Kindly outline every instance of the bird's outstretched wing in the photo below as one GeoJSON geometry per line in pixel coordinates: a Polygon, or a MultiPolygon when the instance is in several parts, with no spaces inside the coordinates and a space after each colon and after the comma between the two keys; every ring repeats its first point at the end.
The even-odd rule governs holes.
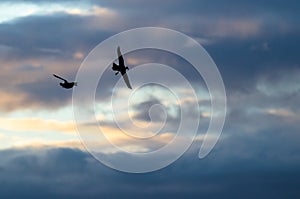
{"type": "Polygon", "coordinates": [[[124,66],[125,67],[124,59],[121,53],[120,48],[119,46],[117,49],[119,64],[119,66],[122,67],[124,66]]]}
{"type": "Polygon", "coordinates": [[[57,75],[53,74],[53,76],[66,82],[67,82],[67,80],[57,75]]]}
{"type": "Polygon", "coordinates": [[[129,79],[127,73],[123,73],[125,74],[122,74],[124,80],[126,84],[129,89],[132,89],[132,87],[131,87],[129,79]]]}
{"type": "Polygon", "coordinates": [[[113,64],[112,70],[113,69],[115,71],[119,71],[119,65],[118,65],[114,63],[113,64]]]}

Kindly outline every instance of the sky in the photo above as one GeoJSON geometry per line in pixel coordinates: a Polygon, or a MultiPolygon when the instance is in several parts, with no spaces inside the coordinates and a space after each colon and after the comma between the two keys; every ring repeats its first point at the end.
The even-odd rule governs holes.
{"type": "MultiPolygon", "coordinates": [[[[243,0],[239,1],[225,0],[168,0],[164,1],[118,0],[21,0],[0,1],[0,158],[0,198],[130,198],[135,197],[154,198],[299,198],[300,172],[300,59],[299,55],[300,37],[300,2],[295,0],[280,1],[276,0],[243,0]],[[72,104],[72,90],[63,90],[52,74],[58,74],[70,80],[76,79],[76,74],[85,58],[99,43],[112,36],[129,29],[147,26],[169,28],[183,33],[199,42],[206,50],[217,65],[224,82],[227,96],[227,114],[222,134],[213,150],[203,159],[198,159],[198,152],[209,124],[211,113],[210,97],[203,80],[186,60],[171,53],[150,49],[131,52],[123,56],[130,68],[147,63],[159,63],[168,65],[180,72],[191,84],[199,99],[190,98],[192,91],[170,76],[164,76],[165,81],[171,84],[173,91],[184,97],[179,101],[168,89],[153,85],[147,85],[131,95],[129,113],[132,124],[124,114],[128,108],[126,98],[131,93],[121,81],[118,89],[114,89],[120,77],[114,75],[110,68],[106,68],[97,90],[95,112],[98,124],[88,122],[80,125],[85,132],[91,133],[97,125],[101,124],[109,140],[128,151],[138,153],[148,152],[160,148],[174,138],[180,118],[180,107],[188,112],[186,121],[191,122],[200,114],[200,122],[196,138],[187,152],[171,165],[157,171],[141,174],[124,173],[107,167],[96,160],[83,145],[77,133],[72,104]],[[121,132],[114,119],[126,130],[136,136],[153,136],[158,128],[162,132],[148,143],[132,142],[121,132]],[[116,119],[110,110],[112,92],[116,96],[117,114],[116,119]],[[156,103],[164,107],[164,112],[158,107],[151,109],[156,103]],[[199,105],[199,110],[195,109],[195,105],[199,105]]],[[[127,157],[104,142],[100,142],[101,153],[124,164],[129,164],[127,157]]],[[[154,74],[157,79],[161,74],[154,74]]],[[[192,130],[187,128],[187,134],[192,130]]]]}

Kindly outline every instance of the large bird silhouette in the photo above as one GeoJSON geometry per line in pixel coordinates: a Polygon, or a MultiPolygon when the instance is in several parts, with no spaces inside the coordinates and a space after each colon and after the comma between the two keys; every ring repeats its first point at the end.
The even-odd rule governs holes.
{"type": "Polygon", "coordinates": [[[65,79],[55,74],[53,74],[53,76],[59,79],[65,81],[62,83],[60,83],[60,87],[61,86],[66,89],[70,89],[74,87],[75,86],[77,86],[77,82],[69,82],[65,79]]]}
{"type": "Polygon", "coordinates": [[[129,89],[133,89],[132,88],[130,84],[130,82],[127,74],[126,71],[130,69],[126,66],[125,65],[124,59],[121,53],[120,47],[118,47],[117,50],[119,65],[118,65],[114,63],[113,64],[112,70],[114,71],[118,71],[114,74],[116,75],[120,72],[123,77],[124,80],[126,84],[129,89]]]}

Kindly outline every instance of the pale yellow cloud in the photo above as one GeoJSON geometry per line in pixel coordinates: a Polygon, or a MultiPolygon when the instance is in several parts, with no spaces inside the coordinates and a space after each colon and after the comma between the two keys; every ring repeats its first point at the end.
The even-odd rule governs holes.
{"type": "Polygon", "coordinates": [[[72,121],[66,121],[62,122],[54,120],[45,120],[38,118],[7,118],[1,117],[0,120],[1,128],[9,131],[18,132],[30,131],[31,132],[43,132],[47,131],[48,132],[50,131],[68,133],[72,133],[76,132],[74,122],[72,121]]]}
{"type": "Polygon", "coordinates": [[[272,109],[267,109],[264,111],[268,114],[282,117],[293,117],[297,115],[293,112],[289,110],[282,108],[277,109],[275,108],[270,108],[272,109]]]}
{"type": "Polygon", "coordinates": [[[73,58],[76,59],[82,59],[86,56],[81,52],[77,52],[73,54],[73,58]]]}
{"type": "Polygon", "coordinates": [[[117,13],[111,9],[105,8],[106,7],[93,6],[90,10],[90,14],[100,16],[115,17],[117,13]]]}
{"type": "Polygon", "coordinates": [[[1,140],[7,137],[7,136],[1,133],[0,134],[0,140],[1,140]]]}
{"type": "Polygon", "coordinates": [[[247,37],[251,37],[259,34],[261,29],[261,25],[258,21],[249,19],[242,19],[238,20],[234,19],[235,20],[220,20],[216,25],[216,27],[215,32],[211,32],[215,35],[218,36],[232,36],[247,37]]]}
{"type": "Polygon", "coordinates": [[[57,141],[53,141],[38,139],[37,138],[29,140],[25,140],[22,138],[19,138],[14,140],[16,141],[8,148],[42,148],[49,147],[54,148],[52,147],[59,148],[76,148],[82,150],[84,150],[84,146],[79,140],[75,140],[57,141]]]}
{"type": "Polygon", "coordinates": [[[82,125],[79,125],[79,133],[84,141],[84,143],[88,145],[92,150],[107,153],[113,153],[117,152],[115,145],[125,151],[132,152],[143,152],[150,151],[154,149],[158,149],[162,147],[171,142],[174,138],[175,134],[169,132],[161,133],[157,135],[150,132],[144,131],[133,132],[132,130],[126,129],[121,129],[108,126],[101,126],[100,128],[96,125],[90,125],[86,126],[82,125]],[[139,138],[142,134],[146,139],[139,138]],[[131,135],[139,135],[137,137],[131,135]]]}
{"type": "Polygon", "coordinates": [[[25,94],[20,93],[16,96],[15,94],[11,94],[6,92],[0,92],[0,97],[1,95],[0,102],[0,110],[5,111],[11,111],[15,109],[17,107],[23,106],[23,101],[25,100],[26,96],[25,94]]]}
{"type": "Polygon", "coordinates": [[[113,10],[108,8],[97,6],[93,6],[88,9],[76,8],[64,8],[61,10],[69,14],[73,15],[90,16],[96,16],[109,17],[113,17],[117,14],[113,10]]]}
{"type": "Polygon", "coordinates": [[[135,66],[140,65],[146,62],[144,61],[146,60],[142,60],[137,58],[132,57],[128,57],[126,60],[126,63],[129,65],[134,65],[135,66]]]}
{"type": "MultiPolygon", "coordinates": [[[[99,131],[99,127],[96,125],[79,125],[80,135],[80,138],[76,132],[75,123],[71,121],[62,122],[54,120],[45,120],[37,118],[0,118],[1,128],[2,130],[11,132],[9,137],[4,134],[0,134],[0,140],[5,138],[6,142],[5,145],[1,145],[0,148],[20,148],[29,147],[33,148],[50,147],[60,147],[77,148],[85,151],[85,144],[91,148],[91,150],[97,150],[104,153],[114,153],[119,152],[115,146],[125,151],[134,153],[149,152],[160,148],[170,143],[174,139],[175,134],[171,132],[162,133],[155,135],[148,132],[149,139],[140,139],[136,137],[129,136],[128,134],[133,132],[125,132],[117,128],[106,126],[101,126],[101,132],[99,131]],[[26,131],[31,133],[29,137],[21,133],[26,131]],[[71,137],[62,136],[60,133],[68,133],[65,135],[70,135],[71,137]],[[38,135],[31,134],[37,131],[38,135]],[[47,132],[53,132],[50,136],[47,132]],[[84,142],[81,142],[83,138],[84,142]]],[[[135,132],[137,136],[139,132],[144,135],[147,131],[135,132]]]]}
{"type": "Polygon", "coordinates": [[[104,132],[105,136],[111,143],[124,149],[133,148],[136,150],[131,152],[136,152],[137,148],[139,148],[142,150],[139,152],[144,152],[144,151],[146,147],[149,151],[151,148],[158,148],[162,147],[170,142],[174,139],[175,134],[167,132],[158,134],[151,132],[147,131],[142,131],[134,132],[131,130],[123,130],[123,131],[119,129],[108,127],[106,127],[102,128],[102,132],[104,132]],[[146,139],[141,139],[141,137],[143,137],[146,139]]]}

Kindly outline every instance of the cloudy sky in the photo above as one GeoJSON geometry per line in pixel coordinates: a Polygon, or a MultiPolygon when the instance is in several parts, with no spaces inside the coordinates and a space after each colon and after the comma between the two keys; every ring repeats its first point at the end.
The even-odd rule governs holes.
{"type": "MultiPolygon", "coordinates": [[[[237,1],[229,0],[154,0],[150,1],[132,0],[31,0],[0,1],[0,150],[0,198],[106,198],[110,197],[179,198],[299,198],[300,172],[300,59],[299,55],[300,37],[300,3],[295,0],[282,1],[276,0],[237,1]],[[165,80],[170,83],[173,91],[184,97],[178,101],[169,90],[155,85],[148,85],[131,95],[129,111],[125,97],[131,93],[121,81],[119,89],[114,89],[120,77],[114,75],[110,68],[106,69],[97,89],[95,112],[98,123],[88,122],[80,124],[83,131],[92,134],[97,125],[101,124],[109,140],[129,152],[142,153],[158,149],[174,138],[182,110],[190,112],[186,119],[190,123],[200,114],[200,123],[194,143],[184,155],[173,164],[156,172],[141,174],[128,174],[111,169],[99,163],[86,151],[77,133],[72,106],[72,90],[64,90],[58,86],[59,81],[51,75],[55,73],[72,80],[76,79],[76,74],[86,56],[102,41],[122,31],[145,26],[155,26],[173,29],[181,32],[201,43],[216,63],[223,79],[227,95],[227,113],[225,125],[220,139],[211,153],[203,159],[198,159],[198,152],[209,123],[210,115],[210,98],[202,79],[186,60],[167,52],[150,49],[131,52],[124,56],[128,65],[133,68],[138,65],[148,63],[159,63],[168,65],[180,72],[191,84],[199,99],[190,98],[191,90],[167,75],[165,80]],[[115,123],[114,118],[128,132],[136,136],[153,136],[159,128],[161,132],[149,142],[134,142],[126,137],[115,123]],[[117,117],[113,116],[110,107],[112,94],[116,95],[117,117]],[[154,108],[149,116],[149,111],[153,104],[161,105],[154,108]],[[129,113],[129,119],[122,113],[129,113]],[[195,105],[199,105],[199,110],[195,109],[195,105]]],[[[104,142],[99,141],[98,146],[103,154],[124,164],[128,163],[127,159],[104,142]]],[[[191,129],[186,129],[188,135],[191,129]]]]}

